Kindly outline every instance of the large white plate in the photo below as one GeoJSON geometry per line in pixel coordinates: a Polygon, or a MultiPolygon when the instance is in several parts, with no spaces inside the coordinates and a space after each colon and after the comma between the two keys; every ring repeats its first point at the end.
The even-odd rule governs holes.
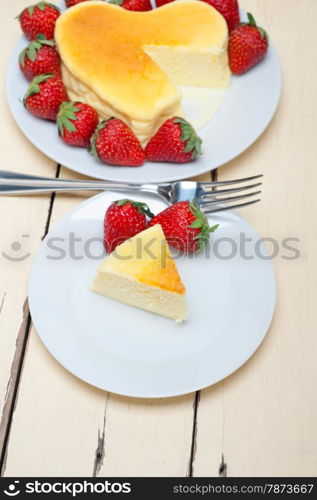
{"type": "MultiPolygon", "coordinates": [[[[265,255],[256,232],[244,219],[234,212],[225,212],[212,218],[212,222],[222,225],[213,238],[214,248],[209,257],[205,254],[177,259],[177,265],[188,291],[189,321],[180,325],[170,320],[111,300],[90,291],[89,286],[102,256],[102,234],[104,213],[109,203],[123,196],[115,193],[103,193],[81,204],[53,228],[42,243],[34,263],[29,285],[29,299],[32,318],[41,339],[53,356],[68,370],[81,379],[102,389],[127,396],[156,398],[173,396],[191,392],[216,383],[239,368],[255,351],[264,338],[272,317],[275,303],[275,279],[271,261],[260,257],[261,252],[265,255]],[[243,249],[230,259],[223,259],[239,246],[243,234],[249,241],[245,250],[248,259],[243,258],[243,249]],[[79,240],[71,244],[75,237],[79,240]]],[[[155,213],[166,206],[158,200],[139,195],[137,199],[148,202],[155,213]]]]}
{"type": "Polygon", "coordinates": [[[81,148],[73,148],[66,145],[59,139],[56,127],[54,123],[35,118],[24,108],[21,102],[28,84],[18,67],[18,55],[28,42],[23,35],[16,45],[10,58],[7,75],[7,96],[11,111],[19,127],[29,140],[42,152],[57,162],[73,170],[92,177],[114,181],[139,182],[164,182],[194,176],[216,168],[235,158],[250,146],[263,132],[270,122],[276,110],[279,101],[281,88],[281,76],[278,58],[272,43],[264,61],[248,73],[240,77],[233,77],[231,86],[225,97],[223,105],[215,115],[199,132],[203,140],[203,155],[194,162],[182,165],[167,163],[145,163],[142,167],[136,168],[107,166],[101,163],[81,148]]]}

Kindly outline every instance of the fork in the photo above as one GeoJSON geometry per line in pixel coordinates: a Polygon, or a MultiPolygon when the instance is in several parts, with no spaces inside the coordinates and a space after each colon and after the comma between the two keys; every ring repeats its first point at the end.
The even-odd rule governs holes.
{"type": "Polygon", "coordinates": [[[159,197],[170,205],[179,201],[190,200],[195,200],[206,214],[236,208],[241,208],[259,202],[259,198],[253,198],[262,192],[254,189],[262,185],[262,182],[255,182],[264,176],[262,174],[249,177],[226,181],[203,182],[185,181],[178,181],[170,183],[150,184],[138,184],[111,182],[98,180],[67,180],[34,176],[12,172],[0,170],[0,195],[15,195],[36,194],[48,192],[66,192],[87,190],[92,191],[114,191],[140,193],[148,193],[159,197]]]}

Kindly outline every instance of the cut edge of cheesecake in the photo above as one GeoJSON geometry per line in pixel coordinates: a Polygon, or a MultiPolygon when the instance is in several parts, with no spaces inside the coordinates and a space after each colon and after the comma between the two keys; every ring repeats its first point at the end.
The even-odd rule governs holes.
{"type": "Polygon", "coordinates": [[[123,112],[104,100],[100,99],[94,91],[77,80],[71,73],[63,62],[61,63],[62,79],[66,87],[69,98],[75,102],[84,102],[92,107],[97,111],[98,115],[101,120],[107,120],[113,117],[120,119],[130,127],[140,142],[144,147],[151,136],[152,137],[162,124],[169,118],[173,116],[178,116],[183,117],[183,112],[181,104],[181,91],[177,89],[179,95],[177,99],[166,103],[166,107],[162,111],[162,112],[150,121],[143,120],[139,118],[137,119],[130,115],[123,112]]]}
{"type": "Polygon", "coordinates": [[[97,270],[97,274],[90,287],[92,291],[120,302],[172,319],[177,322],[184,322],[188,316],[186,296],[186,291],[167,243],[161,226],[157,224],[140,233],[118,246],[113,253],[106,257],[97,270]]]}

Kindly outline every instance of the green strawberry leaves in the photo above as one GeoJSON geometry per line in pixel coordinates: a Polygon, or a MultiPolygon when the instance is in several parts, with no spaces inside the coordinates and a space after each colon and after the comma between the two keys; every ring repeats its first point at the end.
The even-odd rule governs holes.
{"type": "Polygon", "coordinates": [[[184,150],[185,153],[190,152],[192,153],[192,159],[196,158],[198,155],[202,154],[201,147],[202,143],[202,139],[198,136],[194,129],[189,122],[182,118],[176,117],[174,119],[174,123],[178,123],[180,125],[182,133],[181,138],[182,142],[186,142],[184,150]]]}
{"type": "Polygon", "coordinates": [[[267,32],[262,28],[258,26],[257,25],[255,20],[252,14],[248,12],[247,15],[248,19],[248,23],[247,24],[256,28],[257,28],[260,33],[262,38],[264,38],[268,43],[269,38],[267,32]]]}
{"type": "Polygon", "coordinates": [[[36,59],[37,53],[40,48],[45,45],[51,47],[55,47],[55,43],[54,40],[47,40],[45,36],[46,35],[40,34],[35,38],[37,39],[33,41],[20,53],[19,60],[20,63],[24,68],[25,64],[25,58],[28,57],[33,63],[36,59]]]}
{"type": "Polygon", "coordinates": [[[27,8],[30,15],[32,16],[34,12],[35,7],[37,7],[39,10],[44,11],[46,7],[51,7],[59,11],[61,10],[55,5],[51,3],[45,1],[41,1],[36,4],[31,6],[30,6],[27,8]]]}
{"type": "Polygon", "coordinates": [[[77,107],[75,102],[63,102],[60,107],[57,116],[57,124],[60,135],[63,136],[66,129],[69,132],[77,132],[77,127],[73,122],[77,120],[76,113],[81,110],[77,107]]]}
{"type": "Polygon", "coordinates": [[[189,201],[189,204],[190,210],[195,219],[193,222],[190,227],[196,228],[200,228],[207,224],[208,225],[207,217],[206,216],[200,209],[198,205],[197,205],[195,201],[189,201]]]}
{"type": "Polygon", "coordinates": [[[263,28],[258,26],[256,23],[255,19],[252,14],[248,12],[247,14],[248,22],[244,22],[240,23],[240,26],[246,25],[249,26],[256,28],[259,32],[262,38],[269,42],[269,37],[267,33],[263,28]]]}
{"type": "Polygon", "coordinates": [[[199,246],[199,250],[202,250],[204,246],[208,243],[210,234],[219,228],[219,224],[218,224],[211,227],[208,227],[204,226],[201,231],[195,238],[198,242],[199,246]]]}
{"type": "Polygon", "coordinates": [[[190,226],[190,228],[201,229],[201,231],[196,235],[194,239],[198,241],[198,249],[199,251],[208,243],[210,234],[219,228],[219,224],[210,227],[206,215],[202,212],[198,206],[195,201],[190,201],[189,204],[190,210],[195,219],[190,226]]]}
{"type": "Polygon", "coordinates": [[[248,24],[252,26],[256,26],[255,27],[257,26],[256,23],[255,19],[252,14],[248,12],[247,15],[249,23],[248,24]]]}
{"type": "Polygon", "coordinates": [[[117,5],[122,6],[123,2],[123,0],[110,0],[109,2],[110,4],[114,4],[117,5]]]}
{"type": "Polygon", "coordinates": [[[49,79],[54,76],[53,73],[47,73],[35,77],[31,82],[27,91],[24,96],[23,101],[24,106],[26,101],[27,98],[40,92],[40,84],[43,83],[49,79]]]}
{"type": "Polygon", "coordinates": [[[153,218],[155,216],[154,215],[150,210],[147,204],[146,203],[138,202],[133,200],[127,199],[120,199],[122,200],[117,200],[115,203],[119,206],[123,206],[127,204],[127,203],[131,203],[132,206],[136,207],[139,213],[147,215],[149,218],[153,218]]]}
{"type": "Polygon", "coordinates": [[[28,11],[31,16],[34,14],[35,7],[37,7],[40,9],[38,10],[44,11],[45,9],[45,7],[51,7],[55,9],[59,12],[60,12],[60,9],[55,5],[51,3],[43,1],[38,2],[38,3],[25,8],[20,14],[15,17],[15,19],[20,19],[24,12],[28,11]]]}

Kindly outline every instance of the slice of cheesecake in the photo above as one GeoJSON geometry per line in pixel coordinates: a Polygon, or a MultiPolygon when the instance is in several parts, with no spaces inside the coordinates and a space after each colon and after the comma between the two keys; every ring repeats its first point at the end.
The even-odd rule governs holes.
{"type": "Polygon", "coordinates": [[[187,309],[185,289],[170,251],[161,226],[157,224],[119,245],[112,254],[105,258],[97,270],[97,274],[91,286],[91,290],[110,298],[172,319],[178,322],[187,320],[187,309]]]}
{"type": "Polygon", "coordinates": [[[225,19],[216,9],[204,2],[193,1],[183,2],[179,1],[170,3],[154,10],[143,12],[134,12],[103,1],[91,1],[80,3],[62,14],[56,22],[55,37],[62,62],[62,77],[71,99],[85,102],[95,108],[102,120],[113,116],[120,118],[130,126],[142,143],[146,142],[167,118],[181,113],[181,92],[177,85],[200,86],[223,89],[229,86],[230,78],[227,50],[228,30],[225,19]]]}

